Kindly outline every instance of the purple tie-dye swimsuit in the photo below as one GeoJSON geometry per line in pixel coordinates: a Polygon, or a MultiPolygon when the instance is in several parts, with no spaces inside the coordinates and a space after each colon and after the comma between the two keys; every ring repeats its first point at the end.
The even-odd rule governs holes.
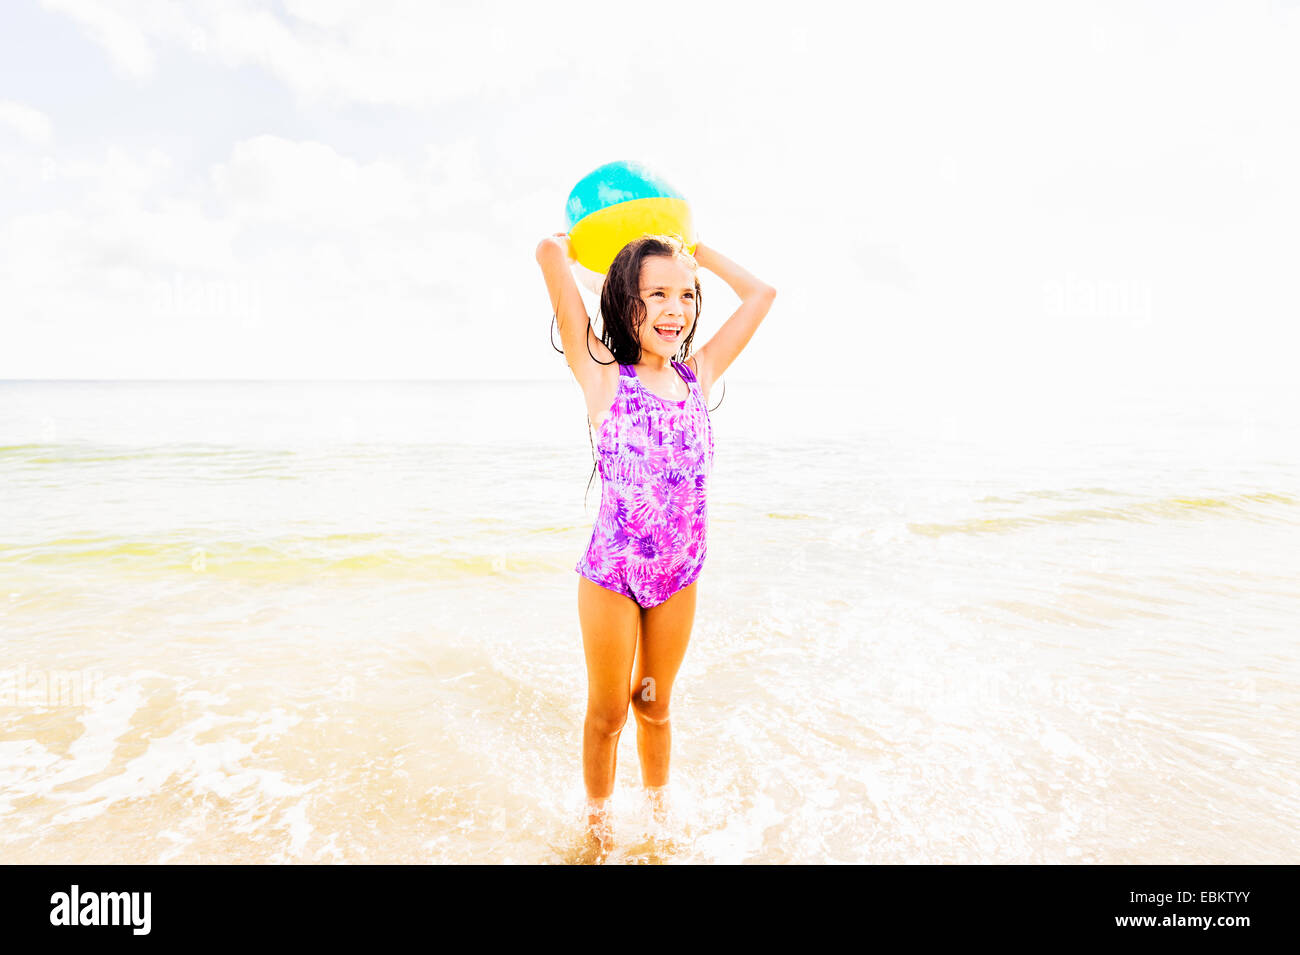
{"type": "Polygon", "coordinates": [[[601,504],[587,551],[574,568],[579,574],[610,590],[629,596],[642,608],[654,607],[697,580],[706,557],[707,487],[712,468],[714,447],[711,424],[698,382],[687,364],[671,363],[688,385],[690,395],[680,402],[667,401],[650,391],[636,374],[635,366],[619,364],[619,388],[610,414],[601,427],[596,447],[602,483],[601,504]]]}

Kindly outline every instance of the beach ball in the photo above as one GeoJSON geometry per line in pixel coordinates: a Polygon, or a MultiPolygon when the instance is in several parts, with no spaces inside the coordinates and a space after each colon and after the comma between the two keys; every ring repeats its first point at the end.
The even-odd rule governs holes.
{"type": "Polygon", "coordinates": [[[566,207],[566,216],[571,248],[579,277],[588,288],[597,293],[614,258],[627,243],[646,234],[667,234],[679,236],[692,253],[697,242],[689,204],[679,191],[646,165],[632,161],[616,161],[602,165],[582,178],[570,193],[566,207]]]}

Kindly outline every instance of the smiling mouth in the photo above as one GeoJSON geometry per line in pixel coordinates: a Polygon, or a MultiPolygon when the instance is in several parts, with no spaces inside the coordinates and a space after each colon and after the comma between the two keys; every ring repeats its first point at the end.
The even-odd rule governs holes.
{"type": "Polygon", "coordinates": [[[661,339],[672,342],[677,341],[680,337],[683,330],[683,326],[660,326],[656,325],[654,329],[661,339]]]}

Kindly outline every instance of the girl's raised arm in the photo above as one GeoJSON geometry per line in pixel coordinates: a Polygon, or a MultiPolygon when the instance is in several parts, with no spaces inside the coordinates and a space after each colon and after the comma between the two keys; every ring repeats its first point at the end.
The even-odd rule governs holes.
{"type": "MultiPolygon", "coordinates": [[[[603,368],[595,361],[588,350],[589,317],[572,273],[572,256],[567,234],[557,233],[542,240],[537,247],[536,258],[543,272],[564,350],[566,361],[584,391],[598,382],[603,368]]],[[[608,357],[608,351],[600,340],[595,340],[592,351],[596,356],[608,357]]]]}
{"type": "Polygon", "coordinates": [[[756,278],[737,264],[711,248],[698,243],[694,255],[697,264],[722,277],[741,299],[741,304],[704,346],[694,353],[698,367],[697,373],[703,392],[707,395],[713,383],[718,380],[747,344],[768,312],[776,295],[776,289],[756,278]]]}

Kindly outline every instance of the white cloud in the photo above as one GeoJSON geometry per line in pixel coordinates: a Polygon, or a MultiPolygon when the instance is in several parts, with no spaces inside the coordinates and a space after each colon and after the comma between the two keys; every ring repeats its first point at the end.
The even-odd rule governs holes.
{"type": "Polygon", "coordinates": [[[43,146],[51,143],[53,139],[53,126],[48,116],[32,107],[9,100],[0,100],[0,127],[7,127],[18,134],[22,139],[32,144],[43,146]]]}
{"type": "Polygon", "coordinates": [[[244,218],[297,223],[310,228],[365,224],[378,219],[417,212],[409,184],[394,164],[384,161],[362,164],[341,155],[331,147],[317,142],[295,142],[271,135],[264,135],[236,144],[230,161],[219,165],[213,173],[219,194],[244,218]]]}
{"type": "Polygon", "coordinates": [[[482,234],[483,210],[493,194],[484,179],[472,141],[460,141],[444,147],[428,146],[417,161],[406,163],[391,160],[359,161],[321,143],[292,141],[272,136],[261,136],[236,144],[229,160],[213,169],[214,192],[226,214],[238,223],[245,240],[263,237],[267,245],[279,241],[290,256],[308,253],[295,270],[333,288],[345,283],[364,297],[367,284],[402,283],[418,299],[420,287],[439,288],[443,294],[487,283],[490,238],[482,234]]]}
{"type": "Polygon", "coordinates": [[[482,227],[489,197],[472,141],[427,147],[408,161],[361,161],[323,144],[262,135],[233,145],[230,155],[197,182],[176,176],[174,159],[155,149],[110,148],[95,159],[64,160],[47,167],[5,165],[24,177],[49,174],[56,207],[0,218],[0,295],[14,335],[0,374],[139,374],[141,355],[151,356],[163,375],[283,374],[285,357],[296,354],[300,373],[328,376],[399,373],[411,376],[469,373],[455,356],[470,348],[475,329],[461,319],[492,299],[499,253],[482,227]]]}
{"type": "Polygon", "coordinates": [[[708,96],[714,78],[745,74],[752,93],[775,93],[787,85],[792,58],[811,51],[812,38],[839,18],[838,7],[804,9],[795,17],[785,2],[662,4],[653,9],[587,0],[570,0],[559,7],[532,3],[484,4],[469,0],[373,0],[366,2],[295,0],[279,5],[248,0],[196,0],[182,5],[153,0],[44,0],[47,6],[76,20],[106,49],[114,63],[135,76],[152,75],[156,47],[165,46],[229,67],[259,66],[305,97],[345,103],[422,107],[491,96],[526,97],[548,77],[567,86],[586,103],[585,115],[623,95],[620,108],[642,108],[671,88],[693,97],[708,96]]]}
{"type": "Polygon", "coordinates": [[[156,61],[147,35],[159,29],[158,22],[171,19],[166,8],[168,4],[146,2],[116,3],[99,0],[41,0],[48,9],[67,15],[81,25],[91,37],[104,47],[115,66],[131,76],[145,79],[153,74],[156,61]]]}
{"type": "Polygon", "coordinates": [[[76,20],[106,49],[115,64],[134,76],[150,76],[155,66],[155,45],[166,45],[229,67],[260,66],[303,95],[350,102],[414,106],[437,104],[490,92],[518,91],[539,74],[593,53],[578,46],[583,22],[608,24],[616,37],[621,24],[609,23],[609,7],[562,12],[532,4],[511,7],[461,2],[288,3],[285,18],[272,5],[239,0],[208,0],[180,5],[138,0],[45,0],[47,6],[76,20]]]}

